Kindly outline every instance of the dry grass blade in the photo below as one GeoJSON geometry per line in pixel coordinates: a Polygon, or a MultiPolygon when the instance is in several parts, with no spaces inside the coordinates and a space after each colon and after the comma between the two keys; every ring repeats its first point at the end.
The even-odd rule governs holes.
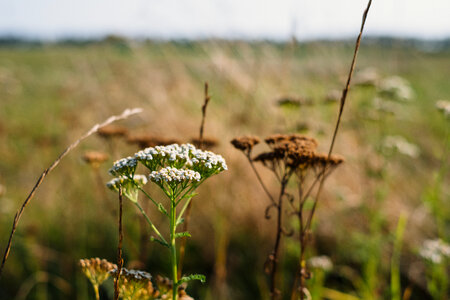
{"type": "MultiPolygon", "coordinates": [[[[204,93],[204,103],[202,107],[202,117],[199,134],[199,148],[203,150],[203,141],[204,127],[206,116],[206,112],[207,106],[211,98],[208,91],[209,87],[208,82],[205,82],[204,93]]],[[[180,245],[179,259],[178,272],[178,276],[180,279],[182,272],[182,268],[184,260],[186,243],[187,242],[186,237],[182,237],[180,245]]],[[[183,226],[183,232],[187,232],[188,230],[189,219],[192,208],[192,200],[188,205],[187,210],[186,208],[185,218],[183,226]]]]}
{"type": "Polygon", "coordinates": [[[13,237],[15,232],[17,228],[18,223],[23,213],[25,208],[34,196],[36,191],[42,183],[47,175],[59,164],[62,159],[82,141],[98,131],[102,127],[110,124],[116,121],[125,119],[133,115],[140,113],[143,109],[137,108],[133,109],[126,109],[122,114],[109,117],[109,118],[102,123],[98,124],[94,126],[87,132],[81,137],[63,151],[58,157],[40,176],[37,181],[35,185],[25,200],[20,208],[15,215],[9,239],[3,256],[2,263],[0,267],[0,276],[1,276],[3,269],[10,252],[13,237]]]}
{"type": "MultiPolygon", "coordinates": [[[[369,0],[368,4],[363,14],[362,21],[359,34],[357,38],[353,57],[348,76],[346,84],[341,96],[339,112],[333,135],[332,139],[328,153],[328,160],[332,153],[335,143],[336,138],[340,125],[343,112],[351,82],[352,77],[353,75],[361,40],[368,13],[372,3],[372,0],[369,0]]],[[[311,224],[314,215],[318,200],[320,196],[326,176],[324,176],[327,166],[325,165],[322,170],[321,179],[317,192],[312,210],[309,216],[304,231],[308,230],[311,224]]]]}
{"type": "Polygon", "coordinates": [[[114,281],[114,300],[118,300],[119,298],[119,283],[120,275],[122,271],[123,263],[122,253],[123,235],[122,223],[123,205],[122,189],[123,188],[119,187],[119,215],[118,224],[119,238],[117,252],[117,272],[116,277],[114,281]]]}
{"type": "Polygon", "coordinates": [[[204,126],[206,117],[206,112],[207,106],[209,102],[211,97],[209,96],[208,89],[209,89],[208,82],[205,82],[204,93],[205,97],[204,98],[204,103],[202,107],[202,118],[199,135],[199,148],[203,149],[204,126]]]}

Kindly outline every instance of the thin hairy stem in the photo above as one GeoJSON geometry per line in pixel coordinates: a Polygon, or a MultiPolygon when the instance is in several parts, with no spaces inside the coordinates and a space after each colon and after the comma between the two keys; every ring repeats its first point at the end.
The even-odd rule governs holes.
{"type": "Polygon", "coordinates": [[[120,115],[112,116],[103,122],[94,126],[77,140],[63,151],[53,163],[41,174],[36,183],[18,211],[16,213],[13,221],[12,228],[7,245],[5,250],[0,268],[0,276],[1,276],[4,266],[9,255],[12,243],[13,237],[17,228],[18,223],[26,207],[34,196],[37,190],[40,186],[46,177],[60,162],[70,151],[77,147],[79,143],[93,134],[97,132],[100,128],[110,124],[116,121],[125,119],[142,111],[139,107],[134,109],[127,109],[120,115]]]}
{"type": "Polygon", "coordinates": [[[119,213],[118,226],[119,238],[117,250],[117,273],[116,277],[114,281],[114,300],[118,300],[119,298],[119,283],[120,275],[122,270],[123,264],[122,252],[123,238],[122,218],[123,212],[123,205],[122,188],[123,187],[119,186],[119,213]]]}

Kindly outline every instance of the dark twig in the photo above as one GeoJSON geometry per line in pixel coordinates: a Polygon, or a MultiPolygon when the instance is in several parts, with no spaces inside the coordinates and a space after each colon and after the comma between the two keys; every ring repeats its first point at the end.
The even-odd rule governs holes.
{"type": "MultiPolygon", "coordinates": [[[[205,82],[204,91],[204,103],[202,107],[202,118],[199,133],[199,148],[202,149],[203,147],[204,132],[204,128],[206,116],[206,112],[208,104],[211,98],[208,91],[209,87],[208,82],[205,82]]],[[[178,271],[178,277],[181,278],[182,271],[182,267],[184,262],[185,251],[187,239],[183,237],[180,242],[179,260],[178,271]]],[[[183,232],[187,232],[188,230],[189,221],[193,203],[192,200],[188,205],[185,214],[183,226],[183,232]]]]}
{"type": "MultiPolygon", "coordinates": [[[[300,299],[303,300],[305,296],[305,289],[306,285],[305,281],[309,276],[304,259],[304,257],[306,250],[309,230],[316,210],[317,205],[325,180],[327,177],[327,170],[328,166],[326,163],[323,167],[321,172],[318,177],[320,181],[311,211],[309,214],[305,224],[303,227],[303,217],[300,210],[299,220],[301,221],[300,228],[300,275],[300,285],[299,289],[300,295],[300,299]]],[[[335,142],[340,125],[343,112],[355,67],[357,57],[363,32],[367,17],[372,1],[373,0],[369,0],[368,4],[363,15],[359,34],[357,38],[353,57],[348,76],[345,88],[343,90],[340,102],[339,112],[328,154],[327,160],[329,160],[331,156],[335,143],[335,142]]]]}
{"type": "Polygon", "coordinates": [[[119,185],[119,212],[118,227],[119,237],[117,251],[117,272],[116,277],[114,281],[114,300],[118,300],[119,298],[119,285],[120,275],[122,270],[123,264],[122,252],[123,236],[122,224],[123,206],[122,188],[119,185]]]}
{"type": "MultiPolygon", "coordinates": [[[[357,38],[353,57],[348,76],[347,82],[341,96],[339,112],[337,120],[332,139],[328,153],[328,160],[332,153],[334,146],[337,134],[340,126],[341,120],[348,93],[350,88],[351,80],[353,75],[357,57],[363,32],[367,17],[372,1],[373,0],[369,0],[368,4],[364,12],[361,25],[359,34],[357,38]]],[[[322,174],[320,183],[317,192],[311,213],[308,218],[305,228],[306,231],[310,226],[316,209],[317,203],[321,193],[326,176],[324,176],[327,166],[325,165],[322,170],[322,174]]]]}
{"type": "Polygon", "coordinates": [[[23,213],[25,208],[29,203],[44,180],[47,175],[59,164],[62,159],[82,141],[99,130],[102,127],[110,124],[116,121],[125,119],[135,114],[139,113],[143,110],[139,108],[133,109],[127,109],[120,115],[110,117],[105,121],[92,127],[89,131],[64,150],[58,157],[40,176],[37,181],[35,185],[25,200],[20,208],[16,213],[13,221],[12,228],[7,245],[5,250],[0,268],[0,276],[1,276],[4,266],[9,255],[12,243],[13,237],[17,228],[18,223],[23,213]]]}

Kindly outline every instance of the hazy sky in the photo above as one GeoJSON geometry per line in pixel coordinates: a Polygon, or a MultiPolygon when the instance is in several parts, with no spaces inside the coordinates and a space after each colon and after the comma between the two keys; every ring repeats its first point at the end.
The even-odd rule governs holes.
{"type": "MultiPolygon", "coordinates": [[[[0,0],[0,35],[10,34],[49,39],[72,36],[81,37],[90,37],[112,33],[133,36],[168,38],[224,37],[239,38],[265,38],[286,39],[294,33],[299,39],[347,37],[355,35],[358,31],[363,11],[368,1],[363,0],[177,0],[0,0]]],[[[450,0],[373,0],[372,9],[369,16],[366,29],[368,34],[428,38],[443,38],[450,37],[450,0]]]]}

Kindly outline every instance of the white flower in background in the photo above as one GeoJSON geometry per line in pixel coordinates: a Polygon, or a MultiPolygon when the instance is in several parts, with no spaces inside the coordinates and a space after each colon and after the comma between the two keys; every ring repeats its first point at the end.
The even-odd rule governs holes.
{"type": "Polygon", "coordinates": [[[418,146],[407,141],[404,137],[400,136],[388,136],[384,139],[383,146],[386,150],[392,150],[397,151],[402,154],[409,156],[413,158],[417,158],[420,154],[420,150],[418,146]]]}
{"type": "Polygon", "coordinates": [[[450,118],[450,101],[446,100],[438,100],[435,105],[438,110],[444,113],[444,115],[448,118],[450,118]]]}
{"type": "Polygon", "coordinates": [[[120,187],[122,187],[122,191],[125,196],[133,202],[137,202],[138,196],[138,192],[139,188],[148,183],[147,176],[141,175],[135,175],[131,178],[132,177],[122,176],[113,179],[106,184],[108,188],[114,191],[118,192],[120,187]]]}
{"type": "Polygon", "coordinates": [[[132,177],[133,176],[137,166],[137,160],[133,157],[126,157],[128,158],[123,158],[114,162],[113,166],[109,171],[110,174],[114,176],[119,176],[123,175],[132,177]]]}
{"type": "Polygon", "coordinates": [[[411,87],[407,80],[398,76],[394,76],[383,79],[379,85],[379,89],[381,93],[386,94],[400,100],[411,100],[414,96],[414,92],[411,87]]]}
{"type": "Polygon", "coordinates": [[[440,239],[436,239],[434,240],[426,240],[423,244],[419,251],[419,255],[425,259],[431,262],[436,264],[440,264],[442,262],[446,259],[450,258],[450,245],[446,243],[440,239]]]}
{"type": "Polygon", "coordinates": [[[312,268],[321,269],[325,271],[329,271],[333,268],[333,264],[331,260],[328,256],[314,256],[316,257],[311,257],[308,261],[308,265],[312,268]]]}

